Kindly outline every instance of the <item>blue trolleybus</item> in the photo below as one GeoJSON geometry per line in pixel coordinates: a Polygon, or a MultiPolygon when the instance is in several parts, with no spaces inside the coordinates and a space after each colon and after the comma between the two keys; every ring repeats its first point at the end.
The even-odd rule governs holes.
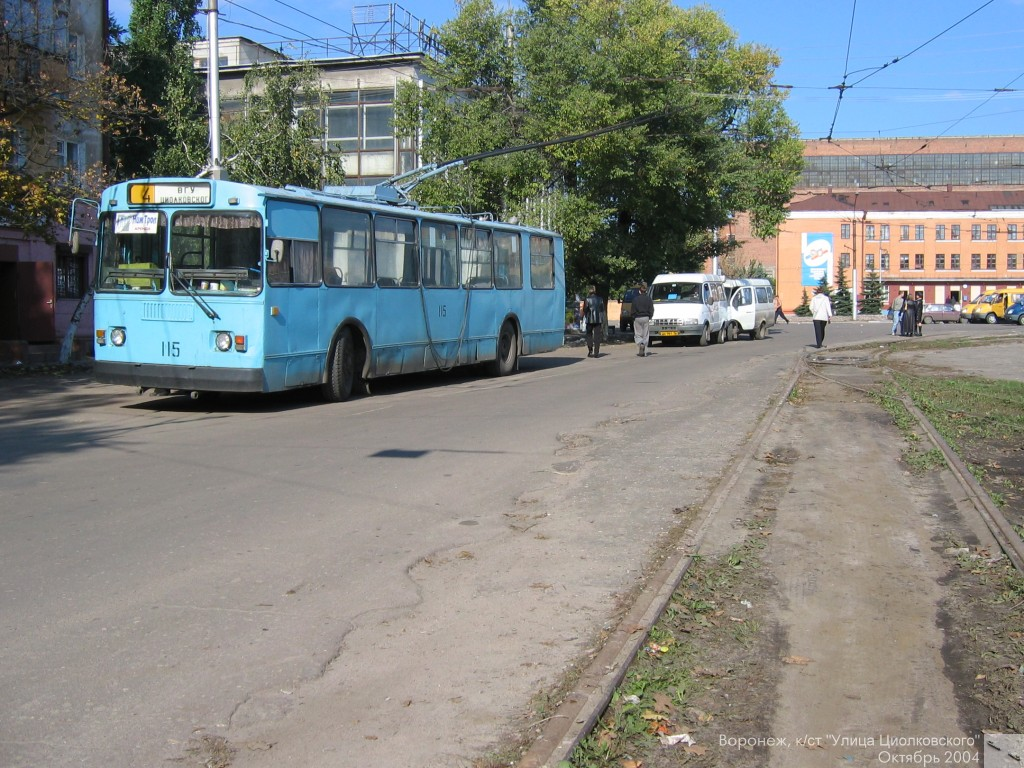
{"type": "Polygon", "coordinates": [[[95,375],[98,381],[166,391],[203,392],[269,392],[318,385],[329,400],[345,401],[361,383],[383,376],[486,363],[497,376],[515,370],[519,355],[554,350],[563,344],[565,291],[562,239],[554,232],[474,217],[434,213],[356,193],[361,188],[274,189],[220,180],[166,178],[123,182],[105,190],[101,201],[98,239],[99,259],[95,298],[95,375]]]}

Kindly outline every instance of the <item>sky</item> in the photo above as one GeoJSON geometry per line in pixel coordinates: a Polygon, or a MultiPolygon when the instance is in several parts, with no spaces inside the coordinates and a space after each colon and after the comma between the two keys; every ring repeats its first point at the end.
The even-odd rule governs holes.
{"type": "MultiPolygon", "coordinates": [[[[798,127],[801,139],[1004,135],[1024,133],[1024,0],[718,0],[708,3],[736,33],[739,42],[759,44],[774,50],[783,58],[774,81],[789,93],[785,108],[798,127]]],[[[376,3],[325,0],[218,0],[220,37],[241,36],[265,43],[288,39],[336,37],[352,29],[353,11],[376,3]]],[[[456,0],[404,0],[396,5],[429,25],[439,26],[457,14],[456,0]]],[[[131,0],[109,0],[111,13],[126,27],[130,16],[131,0]]]]}

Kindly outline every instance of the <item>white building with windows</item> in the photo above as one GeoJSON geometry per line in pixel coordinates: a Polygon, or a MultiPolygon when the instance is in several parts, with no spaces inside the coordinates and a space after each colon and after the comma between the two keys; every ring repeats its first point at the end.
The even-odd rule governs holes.
{"type": "MultiPolygon", "coordinates": [[[[221,111],[226,115],[242,108],[241,99],[245,75],[256,65],[268,63],[309,62],[317,69],[323,86],[329,91],[329,102],[322,119],[324,147],[342,154],[347,184],[371,184],[418,167],[418,149],[415,140],[399,140],[393,129],[395,95],[400,82],[424,83],[424,64],[427,57],[441,55],[437,45],[425,24],[394,4],[358,7],[353,13],[353,34],[338,38],[260,44],[243,37],[228,37],[218,40],[218,53],[221,111]]],[[[208,41],[192,47],[195,69],[207,70],[210,60],[208,41]]]]}

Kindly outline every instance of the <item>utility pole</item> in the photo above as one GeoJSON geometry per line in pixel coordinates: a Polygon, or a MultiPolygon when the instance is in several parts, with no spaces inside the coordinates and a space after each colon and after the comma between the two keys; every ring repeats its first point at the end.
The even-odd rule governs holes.
{"type": "Polygon", "coordinates": [[[221,158],[220,114],[219,65],[219,37],[218,14],[218,0],[209,0],[208,17],[208,96],[210,131],[210,149],[209,176],[214,179],[223,179],[223,169],[220,164],[221,158]]]}

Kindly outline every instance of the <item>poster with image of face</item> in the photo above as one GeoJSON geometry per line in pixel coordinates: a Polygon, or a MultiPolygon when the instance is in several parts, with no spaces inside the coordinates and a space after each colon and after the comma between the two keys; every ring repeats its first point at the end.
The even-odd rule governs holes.
{"type": "Polygon", "coordinates": [[[834,257],[832,233],[802,233],[801,238],[802,286],[817,286],[825,276],[831,284],[834,257]]]}

